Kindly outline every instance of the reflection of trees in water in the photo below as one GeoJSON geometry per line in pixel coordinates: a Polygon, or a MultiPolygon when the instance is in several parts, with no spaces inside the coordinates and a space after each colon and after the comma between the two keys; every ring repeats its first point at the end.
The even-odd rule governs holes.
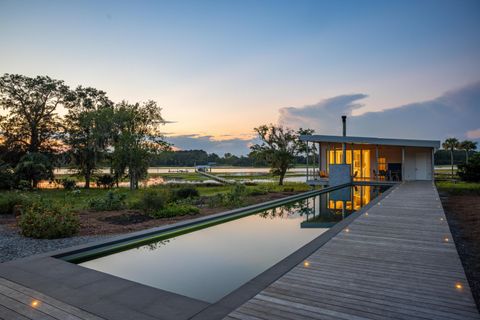
{"type": "Polygon", "coordinates": [[[137,248],[138,249],[143,250],[145,249],[149,251],[153,251],[156,250],[162,246],[163,246],[169,243],[170,241],[170,239],[166,239],[164,240],[160,240],[152,243],[146,244],[142,246],[137,248]]]}
{"type": "Polygon", "coordinates": [[[268,218],[272,219],[277,218],[287,218],[295,214],[299,214],[301,216],[310,214],[314,212],[314,208],[310,208],[308,199],[300,201],[273,208],[262,212],[257,215],[263,218],[268,218]]]}

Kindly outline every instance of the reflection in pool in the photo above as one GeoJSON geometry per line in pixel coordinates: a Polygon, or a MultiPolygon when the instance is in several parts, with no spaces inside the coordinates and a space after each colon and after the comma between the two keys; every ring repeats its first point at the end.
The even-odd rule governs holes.
{"type": "Polygon", "coordinates": [[[366,204],[378,195],[384,188],[369,186],[356,186],[340,189],[288,204],[196,231],[109,255],[81,263],[80,265],[144,284],[208,302],[215,302],[300,248],[326,231],[334,224],[366,204]]]}

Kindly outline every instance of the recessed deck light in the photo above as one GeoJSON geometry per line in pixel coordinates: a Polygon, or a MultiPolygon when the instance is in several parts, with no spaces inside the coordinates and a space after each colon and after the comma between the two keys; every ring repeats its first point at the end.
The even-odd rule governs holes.
{"type": "Polygon", "coordinates": [[[309,267],[310,265],[311,264],[307,261],[304,261],[303,265],[305,266],[303,267],[309,267]]]}
{"type": "Polygon", "coordinates": [[[40,305],[39,301],[35,300],[34,299],[31,303],[31,305],[34,309],[35,308],[40,305]]]}
{"type": "Polygon", "coordinates": [[[463,289],[463,285],[460,283],[456,283],[455,286],[455,288],[459,290],[463,289]]]}

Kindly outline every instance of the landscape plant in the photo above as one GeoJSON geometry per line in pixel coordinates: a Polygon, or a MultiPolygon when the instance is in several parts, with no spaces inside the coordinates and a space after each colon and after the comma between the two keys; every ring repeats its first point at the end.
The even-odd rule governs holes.
{"type": "Polygon", "coordinates": [[[476,153],[476,154],[472,156],[469,162],[469,163],[459,165],[458,168],[458,174],[461,179],[461,180],[471,182],[480,182],[480,153],[476,153]]]}
{"type": "Polygon", "coordinates": [[[112,191],[108,191],[105,195],[94,198],[89,201],[89,208],[90,208],[96,211],[107,211],[120,210],[126,208],[126,194],[124,193],[116,192],[112,191]]]}
{"type": "Polygon", "coordinates": [[[50,161],[45,155],[40,153],[32,152],[33,153],[28,153],[21,158],[18,164],[15,169],[15,174],[17,179],[21,180],[28,181],[31,188],[36,188],[40,180],[53,179],[53,166],[50,161]]]}
{"type": "Polygon", "coordinates": [[[18,218],[18,224],[23,235],[27,237],[46,239],[50,239],[68,237],[75,235],[78,231],[80,226],[79,220],[77,216],[66,208],[58,206],[53,202],[47,202],[42,199],[29,203],[18,218]]]}

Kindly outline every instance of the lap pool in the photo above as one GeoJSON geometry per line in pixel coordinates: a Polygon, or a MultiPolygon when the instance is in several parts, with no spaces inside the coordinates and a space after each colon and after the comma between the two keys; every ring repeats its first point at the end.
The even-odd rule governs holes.
{"type": "Polygon", "coordinates": [[[98,256],[86,261],[80,260],[79,265],[143,284],[210,303],[214,303],[321,235],[338,222],[367,204],[387,189],[383,186],[350,186],[344,188],[322,193],[303,199],[214,225],[209,225],[202,228],[193,228],[191,232],[180,234],[174,234],[170,237],[157,240],[118,252],[98,256]]]}

